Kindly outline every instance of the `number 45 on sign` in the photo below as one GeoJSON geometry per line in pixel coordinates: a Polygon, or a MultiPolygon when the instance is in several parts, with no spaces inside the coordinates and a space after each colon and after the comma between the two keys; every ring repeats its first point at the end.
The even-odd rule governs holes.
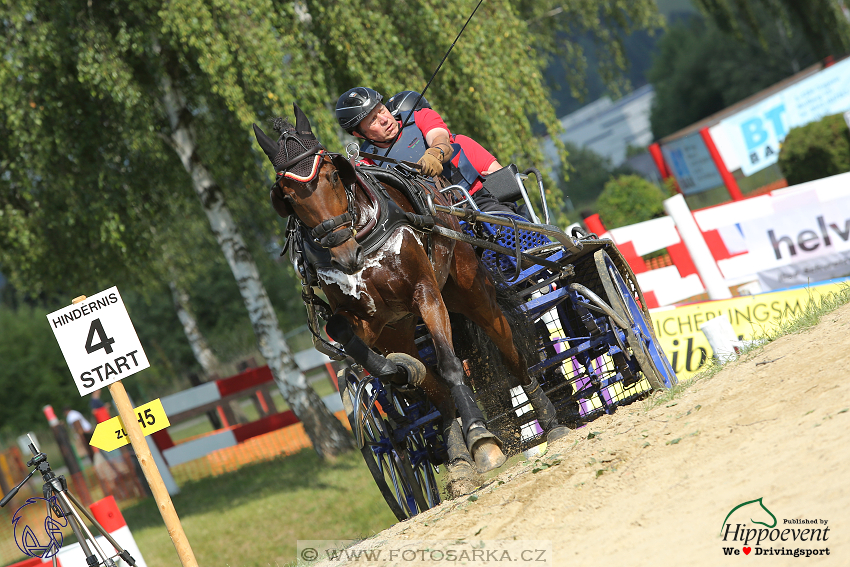
{"type": "MultiPolygon", "coordinates": [[[[99,423],[96,427],[90,443],[93,446],[104,451],[111,451],[128,444],[129,440],[122,420],[119,415],[106,421],[99,423]]],[[[134,409],[139,424],[145,436],[169,427],[170,423],[159,398],[134,409]]]]}

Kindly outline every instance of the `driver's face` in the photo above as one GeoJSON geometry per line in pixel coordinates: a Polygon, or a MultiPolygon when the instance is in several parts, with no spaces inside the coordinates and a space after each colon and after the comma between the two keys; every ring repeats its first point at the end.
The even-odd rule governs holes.
{"type": "Polygon", "coordinates": [[[358,125],[359,133],[356,129],[355,134],[372,140],[378,142],[389,142],[397,135],[399,127],[397,122],[384,104],[378,104],[358,125]]]}

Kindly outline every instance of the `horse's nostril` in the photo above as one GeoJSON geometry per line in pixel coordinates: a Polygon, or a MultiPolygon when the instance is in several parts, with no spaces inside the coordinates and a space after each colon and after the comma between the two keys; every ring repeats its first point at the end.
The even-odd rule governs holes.
{"type": "Polygon", "coordinates": [[[364,258],[363,255],[363,251],[362,247],[358,245],[355,255],[355,260],[358,267],[362,266],[364,258]]]}

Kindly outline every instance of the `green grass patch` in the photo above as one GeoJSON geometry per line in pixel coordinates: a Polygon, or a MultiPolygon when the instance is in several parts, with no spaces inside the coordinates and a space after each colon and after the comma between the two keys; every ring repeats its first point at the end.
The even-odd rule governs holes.
{"type": "MultiPolygon", "coordinates": [[[[311,448],[294,455],[269,462],[246,466],[235,472],[188,483],[181,487],[181,493],[173,497],[174,504],[199,564],[224,567],[279,566],[295,561],[297,539],[363,539],[393,525],[396,521],[376,486],[359,452],[353,451],[331,462],[321,461],[311,448]]],[[[148,565],[180,567],[180,563],[155,503],[152,498],[122,511],[148,565]]]]}

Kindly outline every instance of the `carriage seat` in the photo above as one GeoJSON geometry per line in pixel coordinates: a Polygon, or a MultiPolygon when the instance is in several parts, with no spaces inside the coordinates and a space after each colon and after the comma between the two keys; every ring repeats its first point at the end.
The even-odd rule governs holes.
{"type": "Polygon", "coordinates": [[[515,164],[510,164],[486,176],[483,182],[483,188],[501,202],[514,202],[520,199],[522,196],[516,177],[519,172],[515,164]]]}

